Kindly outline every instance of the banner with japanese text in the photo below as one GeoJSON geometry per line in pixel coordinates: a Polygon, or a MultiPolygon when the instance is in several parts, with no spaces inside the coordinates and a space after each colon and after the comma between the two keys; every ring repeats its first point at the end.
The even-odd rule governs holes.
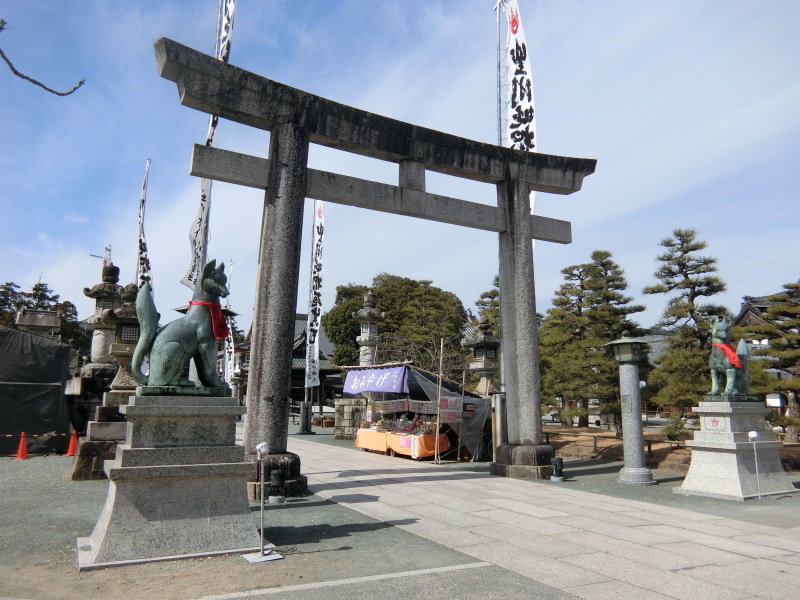
{"type": "Polygon", "coordinates": [[[537,142],[531,65],[517,0],[507,0],[506,13],[508,24],[508,34],[506,46],[506,55],[508,94],[506,145],[515,149],[527,151],[535,151],[537,142]]]}
{"type": "Polygon", "coordinates": [[[305,385],[306,389],[320,385],[319,370],[319,337],[322,302],[322,258],[324,227],[324,213],[322,201],[317,200],[314,204],[313,239],[311,258],[311,265],[309,283],[309,300],[307,322],[305,385]]]}
{"type": "Polygon", "coordinates": [[[141,192],[139,207],[138,226],[139,224],[136,281],[137,288],[141,288],[145,283],[149,283],[152,290],[151,271],[151,265],[149,260],[144,228],[145,210],[147,188],[149,171],[151,161],[148,157],[146,164],[146,169],[141,192]]]}
{"type": "MultiPolygon", "coordinates": [[[[211,189],[212,180],[203,178],[201,182],[201,193],[200,202],[197,214],[190,227],[189,235],[191,259],[189,269],[180,282],[188,287],[194,289],[206,260],[207,252],[211,189]]],[[[235,7],[235,0],[220,0],[217,29],[215,57],[223,62],[227,63],[229,58],[231,37],[235,7]]],[[[211,115],[209,121],[209,127],[205,146],[212,147],[219,116],[211,115]]]]}

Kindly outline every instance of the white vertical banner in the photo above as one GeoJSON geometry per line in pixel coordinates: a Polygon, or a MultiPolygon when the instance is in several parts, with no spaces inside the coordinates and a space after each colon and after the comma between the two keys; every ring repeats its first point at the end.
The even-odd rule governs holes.
{"type": "Polygon", "coordinates": [[[322,259],[324,224],[324,213],[322,201],[316,200],[314,204],[313,238],[309,284],[309,299],[307,323],[306,366],[305,387],[310,388],[320,385],[319,370],[319,337],[322,300],[322,259]]]}
{"type": "Polygon", "coordinates": [[[147,158],[146,169],[140,198],[138,224],[139,228],[138,233],[138,250],[136,276],[136,282],[137,288],[141,288],[145,283],[149,283],[152,291],[151,269],[146,242],[144,228],[145,210],[148,178],[151,159],[147,158]]]}
{"type": "MultiPolygon", "coordinates": [[[[234,374],[235,360],[235,343],[233,337],[233,328],[231,327],[232,317],[228,317],[228,332],[224,344],[224,355],[223,378],[229,385],[234,374]]],[[[234,263],[233,259],[229,260],[228,281],[227,287],[230,293],[232,282],[232,275],[234,263]]],[[[230,295],[226,299],[226,308],[230,309],[230,295]]]]}
{"type": "MultiPolygon", "coordinates": [[[[190,227],[189,235],[191,259],[189,269],[180,282],[190,288],[194,289],[206,261],[208,237],[208,228],[210,208],[212,180],[202,178],[201,183],[201,193],[200,202],[197,214],[190,227]]],[[[218,18],[215,57],[223,62],[227,63],[229,58],[231,37],[235,7],[235,0],[220,0],[218,18]]],[[[217,115],[210,115],[209,127],[205,146],[212,147],[218,120],[217,115]]]]}
{"type": "MultiPolygon", "coordinates": [[[[505,8],[508,25],[505,60],[507,68],[508,97],[506,139],[506,145],[517,150],[536,151],[538,142],[537,138],[531,63],[517,0],[508,0],[505,8]]],[[[535,194],[533,190],[530,194],[530,207],[533,214],[535,205],[535,194]]],[[[531,244],[535,249],[535,240],[531,244]]]]}
{"type": "Polygon", "coordinates": [[[518,150],[535,151],[537,142],[533,90],[530,60],[517,0],[507,0],[506,13],[508,24],[508,34],[506,46],[506,56],[508,91],[508,104],[506,142],[507,146],[518,150]]]}

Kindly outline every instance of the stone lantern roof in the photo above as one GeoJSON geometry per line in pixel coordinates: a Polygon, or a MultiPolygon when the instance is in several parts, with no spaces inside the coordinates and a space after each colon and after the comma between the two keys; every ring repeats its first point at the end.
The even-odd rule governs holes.
{"type": "Polygon", "coordinates": [[[112,264],[102,267],[102,283],[97,284],[90,288],[84,288],[83,292],[85,296],[98,300],[109,298],[118,299],[121,291],[122,287],[118,285],[120,269],[112,264]]]}
{"type": "Polygon", "coordinates": [[[462,346],[468,348],[484,347],[495,348],[499,348],[501,342],[494,335],[487,318],[483,317],[477,327],[478,331],[474,338],[462,340],[462,346]]]}

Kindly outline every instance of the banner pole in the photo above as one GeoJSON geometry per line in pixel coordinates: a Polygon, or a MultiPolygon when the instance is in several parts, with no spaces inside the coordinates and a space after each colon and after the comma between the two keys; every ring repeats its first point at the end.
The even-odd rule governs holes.
{"type": "Polygon", "coordinates": [[[443,369],[443,359],[444,339],[443,336],[440,340],[440,354],[439,369],[437,391],[437,425],[435,435],[435,464],[440,464],[440,442],[441,412],[441,398],[443,369]]]}

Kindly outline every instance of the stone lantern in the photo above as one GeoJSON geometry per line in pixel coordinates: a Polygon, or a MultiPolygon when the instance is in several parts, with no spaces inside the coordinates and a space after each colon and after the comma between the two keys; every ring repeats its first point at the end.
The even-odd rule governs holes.
{"type": "Polygon", "coordinates": [[[629,337],[628,331],[624,331],[622,337],[605,345],[613,349],[614,355],[619,365],[621,412],[623,431],[624,466],[618,476],[618,482],[631,485],[653,485],[657,483],[653,478],[651,471],[647,468],[644,450],[638,364],[647,345],[646,340],[629,337]]]}
{"type": "Polygon", "coordinates": [[[118,285],[120,268],[110,264],[102,267],[102,283],[95,285],[91,288],[83,288],[84,295],[95,300],[95,314],[87,320],[87,325],[93,332],[91,346],[91,363],[86,370],[85,376],[91,376],[96,368],[113,367],[114,359],[110,353],[110,347],[114,340],[116,325],[104,321],[104,311],[118,309],[121,305],[120,292],[122,288],[118,285]]]}
{"type": "Polygon", "coordinates": [[[360,347],[359,360],[359,366],[369,366],[375,364],[375,359],[377,347],[380,341],[380,337],[378,334],[378,323],[385,319],[385,313],[379,311],[375,308],[376,304],[376,298],[370,289],[364,296],[363,303],[363,308],[353,313],[353,318],[360,323],[361,329],[360,335],[355,339],[360,347]]]}
{"type": "Polygon", "coordinates": [[[139,337],[140,330],[135,305],[138,290],[135,284],[131,283],[124,287],[120,295],[121,301],[121,307],[114,309],[108,309],[102,312],[104,321],[115,326],[114,340],[110,347],[110,353],[119,367],[116,375],[111,384],[111,394],[117,394],[121,395],[120,402],[109,403],[108,398],[104,401],[104,405],[127,403],[127,396],[134,392],[137,385],[131,371],[131,359],[139,337]]]}
{"type": "Polygon", "coordinates": [[[461,346],[472,349],[473,359],[468,365],[468,369],[479,376],[480,380],[475,389],[475,393],[486,398],[490,397],[497,392],[492,381],[492,376],[500,370],[499,354],[500,350],[500,341],[494,336],[487,318],[483,317],[478,326],[478,334],[473,339],[464,339],[461,346]]]}
{"type": "MultiPolygon", "coordinates": [[[[377,347],[381,339],[378,333],[378,324],[385,319],[385,314],[376,309],[376,296],[370,289],[364,296],[362,309],[352,314],[353,319],[360,323],[360,334],[356,337],[356,341],[360,347],[359,360],[359,366],[369,366],[375,364],[377,347]]],[[[363,397],[353,397],[351,398],[336,398],[335,403],[335,413],[334,438],[351,440],[355,439],[361,423],[366,417],[367,400],[363,397]]],[[[373,393],[367,391],[366,396],[373,393]]]]}

